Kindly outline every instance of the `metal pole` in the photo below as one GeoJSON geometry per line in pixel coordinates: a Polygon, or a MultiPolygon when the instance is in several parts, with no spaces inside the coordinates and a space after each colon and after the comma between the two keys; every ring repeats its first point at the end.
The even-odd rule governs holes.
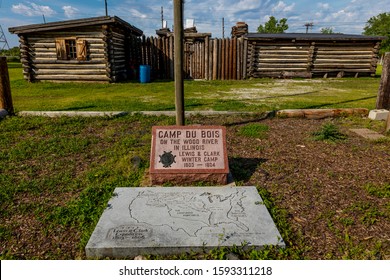
{"type": "Polygon", "coordinates": [[[107,17],[108,15],[108,9],[107,4],[107,0],[105,0],[105,13],[107,17]]]}
{"type": "Polygon", "coordinates": [[[175,91],[176,119],[176,124],[181,126],[185,125],[184,97],[184,91],[183,68],[183,40],[184,36],[183,27],[183,0],[174,0],[174,58],[175,64],[174,68],[175,72],[175,91]]]}

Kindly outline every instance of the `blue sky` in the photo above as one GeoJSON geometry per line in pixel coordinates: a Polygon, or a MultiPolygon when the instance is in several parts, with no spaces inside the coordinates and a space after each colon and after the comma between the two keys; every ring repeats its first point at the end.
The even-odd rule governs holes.
{"type": "MultiPolygon", "coordinates": [[[[314,24],[311,32],[319,32],[321,28],[332,27],[335,32],[354,34],[361,34],[365,24],[370,17],[383,12],[390,12],[390,0],[259,0],[185,0],[185,19],[194,19],[198,32],[211,32],[214,37],[222,37],[222,17],[225,22],[225,36],[230,36],[231,27],[238,21],[244,21],[248,23],[250,32],[255,32],[258,26],[265,23],[271,15],[279,19],[284,17],[288,19],[289,28],[286,32],[306,32],[304,24],[310,22],[314,24]]],[[[38,0],[27,1],[23,0],[0,0],[0,23],[10,46],[18,46],[18,36],[8,33],[8,27],[39,23],[43,23],[44,19],[48,22],[105,15],[104,0],[52,0],[48,1],[38,0]]],[[[164,10],[164,17],[167,22],[168,27],[172,28],[173,20],[173,3],[169,0],[160,1],[154,0],[145,1],[133,0],[108,0],[108,14],[118,16],[139,28],[148,36],[155,35],[155,30],[161,28],[161,6],[164,10]]]]}

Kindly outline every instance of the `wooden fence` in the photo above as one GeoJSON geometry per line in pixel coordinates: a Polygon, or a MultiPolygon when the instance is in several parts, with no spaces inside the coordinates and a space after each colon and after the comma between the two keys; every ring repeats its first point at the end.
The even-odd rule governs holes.
{"type": "MultiPolygon", "coordinates": [[[[186,79],[225,80],[238,80],[246,77],[247,55],[247,41],[242,38],[224,39],[211,39],[205,36],[204,40],[191,42],[185,42],[184,49],[184,71],[186,79]]],[[[151,37],[143,37],[135,41],[131,42],[132,50],[131,60],[135,68],[141,65],[151,65],[151,75],[152,79],[174,79],[174,42],[173,37],[165,37],[161,38],[151,37]]]]}
{"type": "MultiPolygon", "coordinates": [[[[184,68],[185,78],[190,79],[219,80],[238,80],[253,77],[257,78],[264,77],[286,78],[295,77],[309,78],[313,76],[326,76],[331,75],[336,76],[352,75],[356,76],[365,75],[374,75],[377,63],[379,44],[376,40],[369,41],[353,42],[346,41],[334,42],[308,40],[304,41],[268,40],[258,41],[254,39],[239,38],[219,39],[212,39],[206,36],[200,40],[198,39],[186,40],[184,47],[184,68]]],[[[174,79],[174,69],[174,46],[173,37],[153,38],[142,37],[133,42],[132,55],[135,67],[145,64],[151,66],[151,79],[174,79]]]]}

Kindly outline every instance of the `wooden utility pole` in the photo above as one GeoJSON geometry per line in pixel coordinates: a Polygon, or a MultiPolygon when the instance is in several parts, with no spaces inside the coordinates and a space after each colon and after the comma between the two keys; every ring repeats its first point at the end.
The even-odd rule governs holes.
{"type": "Polygon", "coordinates": [[[386,53],[383,61],[383,65],[381,78],[376,104],[376,109],[383,109],[390,110],[390,52],[386,53]]]}
{"type": "Polygon", "coordinates": [[[184,97],[184,86],[183,63],[183,41],[184,37],[183,24],[183,0],[174,0],[174,59],[175,63],[174,67],[175,77],[175,88],[176,120],[176,124],[181,126],[185,125],[184,97]]]}
{"type": "Polygon", "coordinates": [[[14,112],[13,104],[12,100],[10,84],[8,71],[8,67],[6,57],[0,57],[0,109],[5,109],[9,114],[13,114],[14,112]]]}
{"type": "Polygon", "coordinates": [[[225,25],[224,16],[222,19],[222,37],[224,40],[225,36],[225,25]]]}
{"type": "Polygon", "coordinates": [[[304,25],[306,28],[306,33],[308,33],[310,27],[310,31],[311,30],[314,24],[312,23],[314,22],[309,22],[311,23],[305,23],[304,25]]]}

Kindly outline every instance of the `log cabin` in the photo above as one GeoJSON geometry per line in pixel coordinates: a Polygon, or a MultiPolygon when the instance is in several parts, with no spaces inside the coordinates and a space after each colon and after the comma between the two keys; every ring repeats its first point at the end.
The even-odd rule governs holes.
{"type": "Polygon", "coordinates": [[[131,61],[134,61],[132,47],[135,38],[142,36],[143,31],[135,27],[116,16],[104,16],[99,17],[21,26],[8,28],[10,32],[19,36],[20,47],[24,78],[30,82],[39,81],[45,81],[116,82],[128,79],[132,74],[132,70],[139,65],[131,65],[131,61]]]}
{"type": "Polygon", "coordinates": [[[375,75],[378,59],[380,43],[385,37],[341,34],[292,33],[272,34],[249,33],[245,36],[248,42],[247,67],[247,77],[268,77],[283,78],[298,77],[309,78],[314,76],[329,77],[356,76],[354,77],[375,75]]]}

